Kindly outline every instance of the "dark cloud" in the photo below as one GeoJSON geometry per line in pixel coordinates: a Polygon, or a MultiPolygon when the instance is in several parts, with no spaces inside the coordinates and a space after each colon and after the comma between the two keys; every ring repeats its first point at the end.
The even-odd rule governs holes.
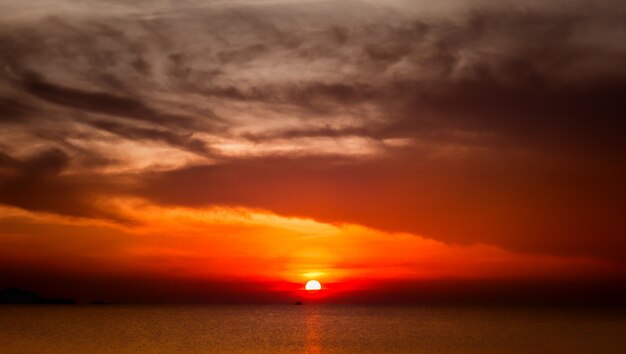
{"type": "Polygon", "coordinates": [[[46,82],[41,79],[37,75],[29,74],[26,78],[23,83],[26,92],[44,100],[57,104],[83,110],[90,112],[100,113],[150,122],[165,126],[177,126],[190,127],[194,126],[192,118],[172,114],[162,113],[150,108],[142,102],[133,98],[117,96],[110,93],[88,92],[56,85],[46,82]]]}
{"type": "Polygon", "coordinates": [[[9,98],[4,98],[0,97],[0,122],[14,122],[27,117],[27,108],[17,100],[9,98]]]}
{"type": "Polygon", "coordinates": [[[19,160],[0,155],[0,160],[8,162],[9,169],[5,171],[0,170],[0,203],[34,211],[40,211],[79,217],[102,218],[122,222],[127,221],[115,211],[109,210],[97,203],[98,198],[107,193],[114,193],[121,190],[120,185],[117,185],[103,176],[79,176],[63,175],[70,162],[68,155],[60,149],[49,149],[23,160],[19,160]]]}
{"type": "Polygon", "coordinates": [[[160,203],[195,206],[218,205],[241,205],[272,210],[282,214],[309,217],[328,222],[350,222],[390,231],[406,231],[452,243],[489,243],[520,251],[599,256],[619,259],[625,254],[626,244],[621,236],[626,228],[622,211],[625,207],[626,190],[621,182],[624,171],[590,171],[572,166],[566,167],[545,163],[542,167],[531,161],[517,161],[512,166],[504,156],[469,160],[458,163],[404,156],[391,160],[358,163],[328,158],[278,158],[247,160],[214,166],[196,167],[160,174],[145,176],[139,194],[160,203]]]}
{"type": "Polygon", "coordinates": [[[148,140],[161,141],[173,146],[177,146],[189,151],[208,156],[211,153],[202,141],[191,137],[191,133],[185,134],[178,134],[168,130],[161,130],[136,127],[111,121],[105,121],[101,120],[90,123],[95,127],[133,140],[148,140]]]}
{"type": "Polygon", "coordinates": [[[262,133],[252,134],[254,133],[243,133],[241,136],[256,142],[270,141],[276,139],[288,139],[314,137],[327,137],[336,138],[350,136],[373,137],[378,138],[382,136],[377,136],[378,130],[374,129],[369,129],[364,127],[348,128],[335,128],[329,125],[317,128],[308,128],[284,130],[273,131],[262,133]]]}
{"type": "Polygon", "coordinates": [[[0,169],[4,168],[9,169],[15,168],[19,165],[19,161],[4,153],[0,152],[0,169]]]}

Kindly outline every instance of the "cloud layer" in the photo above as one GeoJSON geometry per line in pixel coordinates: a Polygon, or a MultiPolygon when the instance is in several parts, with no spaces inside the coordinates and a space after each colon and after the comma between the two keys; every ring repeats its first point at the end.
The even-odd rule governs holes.
{"type": "Polygon", "coordinates": [[[404,231],[451,243],[486,243],[517,251],[618,258],[626,256],[626,210],[624,118],[626,114],[626,7],[609,1],[488,5],[483,2],[445,3],[353,1],[339,5],[324,1],[288,2],[180,2],[165,5],[148,2],[138,5],[112,1],[96,8],[60,1],[56,6],[27,7],[10,1],[0,6],[2,14],[14,13],[0,24],[0,203],[30,210],[127,222],[103,200],[130,195],[159,204],[193,206],[227,205],[260,208],[288,216],[295,215],[336,223],[349,222],[390,231],[404,231]]]}

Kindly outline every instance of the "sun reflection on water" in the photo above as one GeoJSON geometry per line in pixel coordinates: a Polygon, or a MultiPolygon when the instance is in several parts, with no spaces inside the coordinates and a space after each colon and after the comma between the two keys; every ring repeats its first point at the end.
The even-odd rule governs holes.
{"type": "Polygon", "coordinates": [[[316,306],[312,306],[306,309],[306,319],[305,317],[306,335],[305,349],[304,353],[309,354],[319,354],[322,352],[321,347],[321,319],[320,315],[319,310],[316,306]]]}

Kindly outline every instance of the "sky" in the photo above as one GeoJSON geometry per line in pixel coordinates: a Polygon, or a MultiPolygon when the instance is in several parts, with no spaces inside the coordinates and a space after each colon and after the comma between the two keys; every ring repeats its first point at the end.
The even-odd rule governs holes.
{"type": "Polygon", "coordinates": [[[143,1],[4,0],[0,2],[0,288],[17,286],[49,295],[127,302],[282,302],[313,295],[302,292],[306,280],[317,279],[324,285],[323,299],[349,302],[422,300],[543,296],[550,290],[562,295],[577,289],[583,299],[591,288],[606,294],[626,293],[626,158],[626,6],[618,1],[443,1],[375,0],[143,1]]]}

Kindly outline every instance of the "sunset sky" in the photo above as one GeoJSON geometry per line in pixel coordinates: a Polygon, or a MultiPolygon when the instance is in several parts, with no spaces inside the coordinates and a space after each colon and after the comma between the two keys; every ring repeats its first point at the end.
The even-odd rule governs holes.
{"type": "Polygon", "coordinates": [[[305,296],[304,285],[310,278],[322,282],[324,299],[342,301],[415,300],[423,296],[460,297],[514,289],[587,289],[592,284],[625,292],[626,274],[626,6],[618,1],[329,0],[38,1],[0,1],[0,289],[16,286],[46,295],[134,302],[292,301],[305,296]]]}

